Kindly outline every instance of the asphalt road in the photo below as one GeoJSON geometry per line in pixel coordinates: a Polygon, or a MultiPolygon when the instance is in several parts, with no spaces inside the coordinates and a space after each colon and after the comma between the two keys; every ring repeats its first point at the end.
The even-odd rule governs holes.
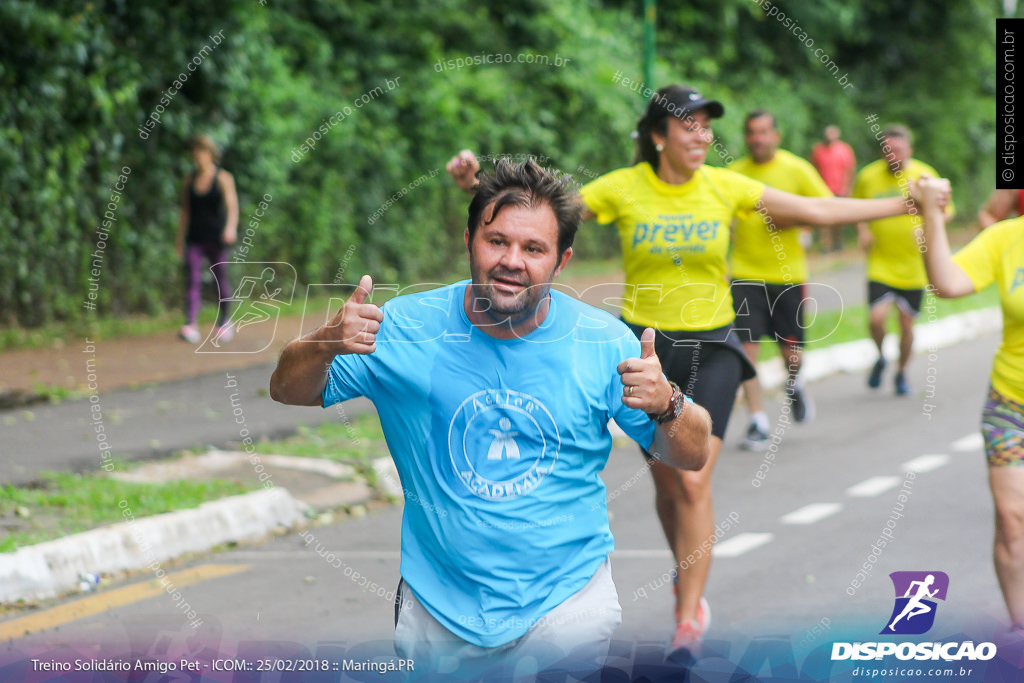
{"type": "MultiPolygon", "coordinates": [[[[948,599],[940,604],[928,639],[987,640],[1004,630],[1007,619],[991,563],[992,510],[977,425],[996,338],[987,338],[914,359],[910,375],[917,392],[911,397],[893,397],[888,379],[881,391],[869,392],[861,376],[838,375],[810,386],[819,413],[815,421],[783,430],[774,461],[736,449],[745,422],[737,411],[715,474],[716,519],[734,521],[717,546],[707,594],[714,616],[706,647],[734,663],[750,657],[754,643],[783,642],[795,649],[798,662],[811,649],[837,641],[876,640],[893,607],[894,589],[887,575],[895,571],[941,571],[949,575],[948,599]],[[884,528],[890,539],[853,587],[884,528]],[[923,394],[933,376],[934,396],[923,394]]],[[[201,649],[251,660],[271,652],[283,657],[314,654],[354,657],[388,653],[393,629],[392,593],[399,576],[400,507],[384,507],[362,519],[311,530],[316,540],[337,557],[334,567],[311,550],[300,536],[292,533],[260,545],[212,554],[166,571],[213,564],[245,567],[229,577],[201,580],[180,589],[182,597],[204,622],[193,632],[182,607],[165,594],[136,601],[11,640],[0,654],[0,665],[27,653],[46,658],[66,647],[77,653],[126,649],[172,656],[201,649]],[[361,587],[356,572],[371,584],[361,587]]],[[[670,633],[673,594],[660,577],[673,566],[653,509],[653,488],[636,448],[625,444],[614,450],[605,474],[616,541],[613,569],[624,614],[614,650],[626,658],[661,658],[670,633]]],[[[947,680],[996,680],[976,673],[947,680]]],[[[290,680],[256,675],[233,680],[290,680]]],[[[844,675],[832,680],[851,680],[847,661],[844,675]]]]}
{"type": "MultiPolygon", "coordinates": [[[[98,394],[96,402],[78,400],[8,412],[0,429],[3,456],[0,460],[0,483],[26,484],[37,479],[40,472],[51,470],[95,470],[104,464],[93,417],[98,414],[114,457],[132,460],[161,457],[185,449],[218,446],[241,441],[237,419],[242,419],[254,438],[278,438],[295,433],[299,425],[313,426],[339,418],[337,411],[281,405],[270,399],[267,391],[274,364],[264,364],[246,368],[199,376],[137,388],[124,388],[98,394]]],[[[355,401],[345,409],[351,414],[372,408],[368,401],[355,401]]]]}

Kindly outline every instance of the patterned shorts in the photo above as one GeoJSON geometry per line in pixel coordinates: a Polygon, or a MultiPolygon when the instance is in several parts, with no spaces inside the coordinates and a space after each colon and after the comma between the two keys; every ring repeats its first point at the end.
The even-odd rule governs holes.
{"type": "Polygon", "coordinates": [[[1016,402],[1000,394],[990,387],[988,397],[982,415],[982,431],[989,466],[1024,466],[1024,404],[1016,402]]]}

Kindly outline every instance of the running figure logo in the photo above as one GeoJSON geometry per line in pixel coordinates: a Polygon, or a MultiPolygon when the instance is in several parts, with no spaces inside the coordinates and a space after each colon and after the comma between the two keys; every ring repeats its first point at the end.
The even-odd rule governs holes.
{"type": "Polygon", "coordinates": [[[282,308],[291,304],[297,278],[294,268],[289,263],[273,262],[230,262],[229,281],[239,283],[228,301],[234,311],[225,327],[230,329],[236,340],[242,339],[247,343],[224,345],[216,330],[196,349],[196,353],[257,353],[269,347],[273,341],[282,308]]]}
{"type": "Polygon", "coordinates": [[[893,582],[896,595],[894,608],[887,624],[880,634],[892,634],[913,635],[926,633],[933,625],[936,613],[937,600],[945,601],[949,583],[948,575],[940,571],[916,572],[891,572],[890,577],[893,582]]]}
{"type": "Polygon", "coordinates": [[[520,459],[520,451],[514,437],[519,433],[511,430],[511,421],[506,417],[502,417],[499,422],[499,430],[488,430],[495,438],[488,451],[487,458],[490,460],[501,460],[504,453],[509,458],[520,459]]]}

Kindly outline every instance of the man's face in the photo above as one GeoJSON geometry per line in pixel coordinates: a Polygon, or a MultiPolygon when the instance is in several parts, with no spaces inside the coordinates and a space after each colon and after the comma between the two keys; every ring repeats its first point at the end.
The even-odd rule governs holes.
{"type": "Polygon", "coordinates": [[[774,125],[771,116],[761,116],[747,121],[745,132],[745,142],[751,157],[758,163],[766,163],[772,159],[780,143],[780,136],[774,125]]]}
{"type": "Polygon", "coordinates": [[[894,173],[902,168],[910,158],[912,154],[912,149],[909,141],[902,137],[885,137],[885,143],[890,147],[893,157],[890,161],[888,154],[883,153],[883,158],[888,160],[890,171],[894,173]]]}
{"type": "Polygon", "coordinates": [[[571,249],[560,255],[558,251],[558,224],[553,210],[546,204],[533,208],[505,206],[492,223],[486,223],[493,213],[493,203],[483,211],[483,220],[471,242],[467,229],[465,238],[468,251],[475,299],[474,308],[485,317],[496,322],[508,321],[516,324],[533,316],[548,294],[551,281],[561,272],[571,255],[571,249]]]}

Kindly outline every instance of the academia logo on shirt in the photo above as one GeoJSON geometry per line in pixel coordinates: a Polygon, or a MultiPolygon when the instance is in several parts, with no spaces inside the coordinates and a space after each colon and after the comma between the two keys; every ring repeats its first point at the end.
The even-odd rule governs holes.
{"type": "Polygon", "coordinates": [[[893,634],[914,635],[926,633],[933,626],[937,605],[935,599],[945,601],[949,584],[948,574],[938,571],[899,571],[889,574],[895,589],[895,604],[887,624],[880,634],[893,634]]]}
{"type": "Polygon", "coordinates": [[[505,500],[527,494],[536,488],[557,462],[560,446],[560,435],[552,414],[538,399],[521,392],[491,389],[478,392],[467,398],[455,412],[449,427],[449,453],[459,479],[476,496],[490,500],[505,500]]]}

